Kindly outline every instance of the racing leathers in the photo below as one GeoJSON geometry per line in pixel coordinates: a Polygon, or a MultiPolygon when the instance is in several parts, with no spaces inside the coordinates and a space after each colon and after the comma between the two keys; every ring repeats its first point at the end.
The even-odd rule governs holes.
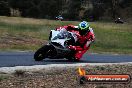
{"type": "Polygon", "coordinates": [[[80,60],[81,57],[82,59],[83,54],[90,48],[90,44],[95,40],[95,36],[93,31],[92,28],[89,27],[89,29],[86,34],[85,32],[85,35],[81,35],[79,31],[78,30],[78,26],[70,25],[66,26],[64,26],[62,27],[56,28],[56,30],[60,30],[64,28],[68,31],[73,32],[77,35],[77,40],[76,45],[71,45],[70,44],[69,49],[74,50],[75,50],[75,57],[74,58],[78,60],[80,60]]]}

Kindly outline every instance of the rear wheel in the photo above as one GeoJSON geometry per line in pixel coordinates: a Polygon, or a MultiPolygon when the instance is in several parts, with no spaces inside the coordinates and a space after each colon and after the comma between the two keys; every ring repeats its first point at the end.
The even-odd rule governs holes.
{"type": "Polygon", "coordinates": [[[34,57],[35,61],[43,61],[41,60],[45,59],[45,57],[46,57],[49,50],[50,50],[50,46],[46,45],[42,47],[35,52],[34,57]]]}
{"type": "Polygon", "coordinates": [[[68,59],[68,61],[76,62],[79,62],[80,60],[74,57],[71,57],[66,59],[68,59]]]}
{"type": "Polygon", "coordinates": [[[66,58],[67,60],[73,62],[77,62],[81,60],[78,59],[74,57],[76,56],[74,56],[76,52],[75,50],[71,50],[69,57],[66,58]]]}

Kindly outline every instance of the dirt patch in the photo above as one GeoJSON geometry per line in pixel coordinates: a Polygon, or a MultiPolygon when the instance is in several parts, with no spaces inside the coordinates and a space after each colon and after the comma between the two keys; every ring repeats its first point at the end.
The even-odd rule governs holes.
{"type": "Polygon", "coordinates": [[[4,48],[3,47],[7,48],[11,49],[10,48],[14,47],[15,50],[15,46],[16,47],[20,48],[18,47],[22,48],[21,47],[24,49],[23,47],[25,46],[26,47],[31,47],[32,48],[34,46],[39,46],[44,45],[48,43],[48,41],[46,40],[39,39],[28,36],[22,35],[21,36],[17,35],[3,35],[5,36],[1,36],[0,41],[0,48],[4,48]]]}
{"type": "Polygon", "coordinates": [[[27,44],[31,45],[42,44],[46,44],[48,42],[46,40],[42,40],[34,38],[25,38],[19,37],[21,38],[16,37],[18,38],[14,37],[9,37],[11,38],[5,38],[7,39],[3,38],[1,39],[0,43],[2,44],[6,44],[13,45],[11,44],[15,45],[20,44],[20,45],[27,44]]]}
{"type": "MultiPolygon", "coordinates": [[[[127,84],[120,84],[122,83],[116,84],[91,84],[87,83],[82,85],[80,84],[79,83],[78,67],[74,67],[76,68],[56,68],[48,70],[46,69],[40,70],[42,71],[33,72],[17,71],[12,74],[7,78],[0,81],[0,88],[132,88],[132,82],[131,82],[127,84]]],[[[132,64],[127,64],[129,65],[113,65],[95,66],[87,66],[83,67],[86,71],[87,74],[130,74],[132,77],[132,64]]]]}

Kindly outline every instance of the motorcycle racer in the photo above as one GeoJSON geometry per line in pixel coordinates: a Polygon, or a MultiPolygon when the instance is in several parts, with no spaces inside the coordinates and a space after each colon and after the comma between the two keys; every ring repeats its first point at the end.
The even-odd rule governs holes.
{"type": "Polygon", "coordinates": [[[75,51],[75,55],[74,58],[71,59],[78,61],[80,60],[81,57],[82,59],[83,54],[89,49],[92,42],[94,42],[95,38],[95,36],[93,30],[88,23],[89,22],[83,21],[81,22],[80,22],[78,26],[70,25],[56,28],[56,30],[66,29],[68,31],[73,32],[77,35],[77,39],[78,39],[75,45],[70,45],[69,48],[70,49],[75,51]]]}

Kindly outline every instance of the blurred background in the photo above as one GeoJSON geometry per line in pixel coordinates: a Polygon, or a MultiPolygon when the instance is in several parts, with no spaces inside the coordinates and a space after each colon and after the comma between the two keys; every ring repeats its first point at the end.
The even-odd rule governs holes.
{"type": "Polygon", "coordinates": [[[96,40],[92,47],[91,48],[90,52],[110,52],[128,54],[132,54],[132,24],[131,26],[132,20],[132,0],[0,0],[0,51],[6,50],[35,50],[42,46],[43,44],[47,44],[49,34],[51,29],[53,29],[57,27],[71,24],[76,25],[78,25],[80,21],[85,20],[89,22],[91,27],[93,28],[96,36],[96,40]]]}
{"type": "Polygon", "coordinates": [[[114,20],[119,17],[129,22],[132,18],[132,0],[0,0],[0,15],[3,16],[15,16],[35,18],[42,18],[51,19],[55,19],[55,17],[59,15],[63,16],[64,20],[86,20],[90,21],[101,20],[109,21],[114,20]]]}

